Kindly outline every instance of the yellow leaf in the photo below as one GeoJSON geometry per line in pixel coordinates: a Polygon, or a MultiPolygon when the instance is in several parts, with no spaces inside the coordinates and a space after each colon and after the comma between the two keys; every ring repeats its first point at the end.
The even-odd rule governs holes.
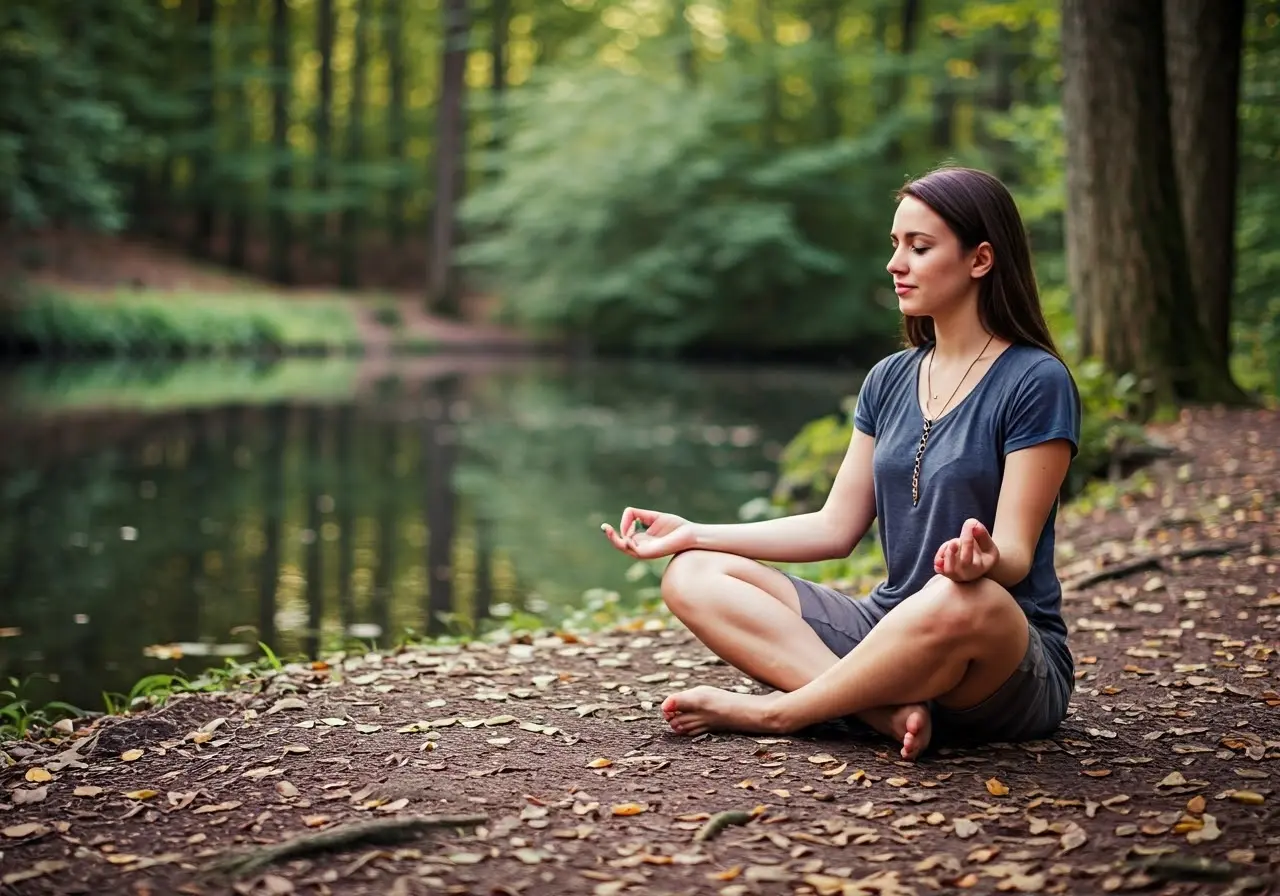
{"type": "Polygon", "coordinates": [[[141,758],[144,754],[143,749],[133,749],[125,752],[121,755],[121,759],[126,762],[131,762],[141,758]]]}
{"type": "Polygon", "coordinates": [[[741,866],[733,866],[720,872],[708,873],[708,878],[718,881],[726,882],[734,880],[740,875],[742,870],[741,866]]]}
{"type": "Polygon", "coordinates": [[[1256,792],[1244,790],[1236,790],[1229,793],[1229,798],[1236,802],[1248,805],[1262,805],[1265,801],[1265,797],[1261,794],[1256,792]]]}
{"type": "Polygon", "coordinates": [[[598,758],[591,761],[587,764],[589,768],[597,769],[611,766],[614,762],[612,760],[605,758],[598,758]]]}
{"type": "Polygon", "coordinates": [[[110,863],[120,865],[129,864],[138,860],[138,856],[131,854],[112,854],[104,857],[110,863]]]}
{"type": "Polygon", "coordinates": [[[647,807],[641,804],[633,802],[618,804],[612,807],[612,814],[616,816],[632,816],[640,814],[647,811],[647,807]]]}
{"type": "Polygon", "coordinates": [[[51,781],[53,776],[49,771],[42,767],[34,767],[27,770],[24,777],[27,782],[36,783],[42,783],[51,781]]]}
{"type": "Polygon", "coordinates": [[[124,793],[123,795],[128,799],[141,800],[149,799],[158,795],[158,791],[147,789],[143,789],[124,793]]]}
{"type": "Polygon", "coordinates": [[[993,777],[985,782],[987,791],[994,796],[1002,796],[1006,795],[1010,792],[1008,787],[997,779],[993,777]]]}
{"type": "Polygon", "coordinates": [[[1201,814],[1205,811],[1206,805],[1205,796],[1198,795],[1191,798],[1187,803],[1187,812],[1193,815],[1197,815],[1201,814]]]}

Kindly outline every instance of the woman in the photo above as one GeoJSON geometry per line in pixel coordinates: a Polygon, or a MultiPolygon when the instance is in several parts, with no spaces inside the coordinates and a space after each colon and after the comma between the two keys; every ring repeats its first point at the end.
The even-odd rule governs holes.
{"type": "Polygon", "coordinates": [[[869,371],[858,396],[851,442],[825,504],[817,512],[746,524],[706,525],[650,510],[627,508],[617,529],[601,526],[615,547],[638,559],[674,556],[662,578],[666,606],[712,651],[746,674],[779,690],[769,695],[744,695],[704,686],[671,695],[661,706],[672,731],[689,735],[715,730],[785,733],[851,714],[901,743],[901,756],[912,760],[927,746],[936,726],[969,738],[1008,741],[1046,736],[1064,719],[1074,679],[1054,561],[1054,528],[1058,495],[1079,440],[1079,393],[1054,344],[1041,310],[1026,237],[1014,200],[997,178],[973,169],[944,168],[909,183],[898,194],[889,265],[910,347],[881,360],[869,371]],[[888,573],[869,595],[857,600],[763,564],[845,557],[876,519],[888,573]]]}

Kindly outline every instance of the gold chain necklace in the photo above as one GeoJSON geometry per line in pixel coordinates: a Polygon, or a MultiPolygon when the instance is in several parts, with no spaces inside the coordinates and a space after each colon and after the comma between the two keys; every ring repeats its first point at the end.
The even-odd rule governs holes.
{"type": "Polygon", "coordinates": [[[913,506],[918,505],[919,491],[919,482],[922,458],[934,423],[944,414],[970,372],[986,351],[994,338],[993,332],[976,358],[971,362],[950,396],[935,417],[927,416],[932,398],[931,372],[933,360],[936,353],[936,344],[930,353],[927,375],[926,415],[922,415],[924,419],[922,436],[915,456],[912,483],[913,506]]]}

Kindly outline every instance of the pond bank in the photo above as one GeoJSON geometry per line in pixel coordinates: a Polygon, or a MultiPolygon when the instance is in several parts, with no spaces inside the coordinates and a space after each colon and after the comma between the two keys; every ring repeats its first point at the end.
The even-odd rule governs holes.
{"type": "Polygon", "coordinates": [[[1079,679],[1069,719],[1051,739],[1034,743],[932,751],[914,765],[898,761],[891,744],[829,727],[779,739],[722,734],[687,741],[667,732],[655,704],[687,683],[751,688],[664,615],[593,634],[554,633],[493,643],[333,657],[323,664],[291,666],[228,694],[185,697],[162,709],[100,721],[76,738],[8,747],[16,764],[5,770],[0,867],[16,893],[227,893],[227,879],[208,867],[218,859],[328,830],[337,840],[365,821],[447,816],[456,822],[395,844],[337,843],[314,855],[283,859],[239,876],[238,892],[615,894],[625,892],[921,894],[948,887],[1019,892],[1094,892],[1145,887],[1167,878],[1163,893],[1223,892],[1223,884],[1190,883],[1204,876],[1274,887],[1279,868],[1280,682],[1275,643],[1280,631],[1280,526],[1273,513],[1280,485],[1280,413],[1191,411],[1159,434],[1179,452],[1128,484],[1077,503],[1060,521],[1067,613],[1079,679]],[[746,813],[711,838],[697,839],[709,819],[730,809],[746,813]]]}

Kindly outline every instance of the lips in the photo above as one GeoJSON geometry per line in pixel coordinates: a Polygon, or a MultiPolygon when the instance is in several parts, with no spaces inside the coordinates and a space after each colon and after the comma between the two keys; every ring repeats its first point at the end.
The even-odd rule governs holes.
{"type": "Polygon", "coordinates": [[[915,288],[913,285],[899,283],[895,283],[895,291],[898,296],[902,296],[906,294],[910,291],[915,288]]]}

